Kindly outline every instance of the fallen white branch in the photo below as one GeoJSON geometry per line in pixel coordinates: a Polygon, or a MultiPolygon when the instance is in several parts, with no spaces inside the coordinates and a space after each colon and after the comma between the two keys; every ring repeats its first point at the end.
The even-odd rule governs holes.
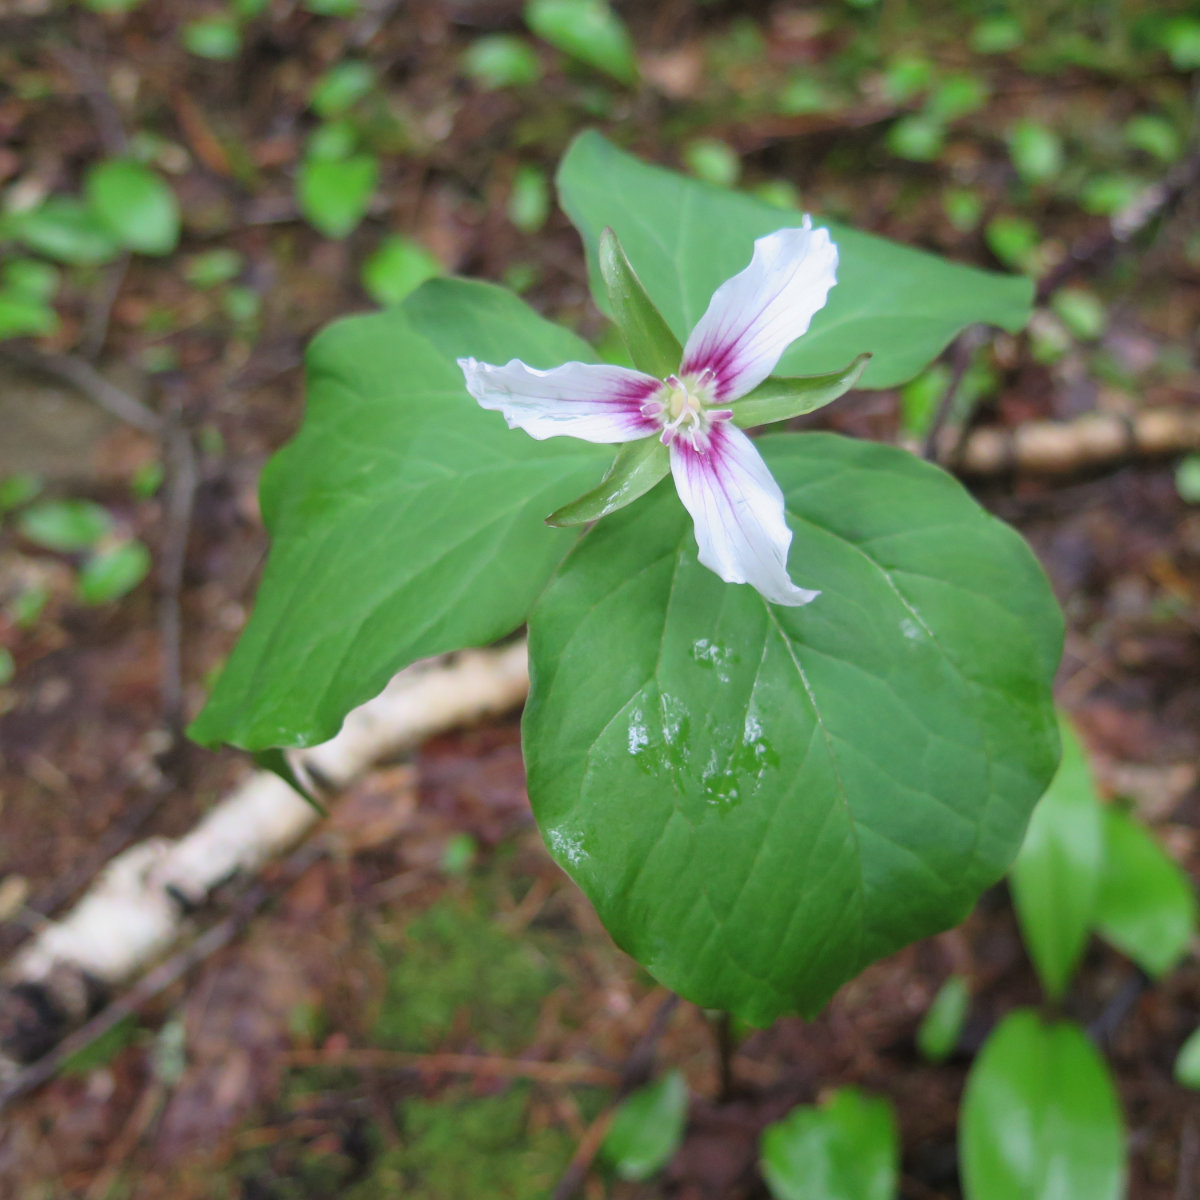
{"type": "MultiPolygon", "coordinates": [[[[124,985],[166,952],[181,934],[188,907],[201,905],[212,891],[235,876],[250,876],[269,860],[296,845],[320,819],[316,811],[275,775],[261,770],[252,774],[201,820],[191,832],[178,840],[154,839],[134,845],[113,860],[84,897],[61,921],[51,922],[5,966],[1,977],[8,992],[23,985],[43,987],[52,993],[45,998],[70,1025],[84,1018],[87,994],[124,985]]],[[[298,769],[311,771],[334,787],[345,787],[377,761],[441,731],[514,708],[522,702],[528,690],[527,650],[524,641],[496,650],[472,651],[416,664],[396,676],[381,695],[350,713],[338,735],[329,742],[294,755],[298,769]]]]}

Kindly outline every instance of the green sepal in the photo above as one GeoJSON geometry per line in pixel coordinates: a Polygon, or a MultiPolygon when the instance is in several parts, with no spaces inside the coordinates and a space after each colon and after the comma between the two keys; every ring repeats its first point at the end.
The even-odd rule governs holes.
{"type": "Polygon", "coordinates": [[[769,378],[746,395],[730,404],[734,423],[744,429],[808,414],[836,400],[856,384],[871,357],[870,353],[862,353],[845,368],[829,374],[788,378],[769,378]]]}
{"type": "Polygon", "coordinates": [[[582,496],[557,510],[545,519],[547,524],[557,527],[574,526],[597,520],[626,506],[653,488],[670,471],[669,451],[656,436],[622,444],[610,468],[598,486],[582,496]]]}
{"type": "Polygon", "coordinates": [[[682,357],[682,347],[649,296],[629,262],[614,231],[607,226],[601,234],[599,245],[599,262],[601,274],[606,286],[612,314],[635,366],[640,370],[661,379],[679,370],[682,357]]]}

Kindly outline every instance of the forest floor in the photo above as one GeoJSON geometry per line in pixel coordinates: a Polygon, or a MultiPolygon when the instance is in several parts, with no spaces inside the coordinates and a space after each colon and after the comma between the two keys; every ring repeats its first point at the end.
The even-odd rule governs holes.
{"type": "MultiPolygon", "coordinates": [[[[152,1],[110,17],[73,4],[30,3],[0,20],[0,186],[72,192],[86,164],[140,140],[169,175],[186,214],[178,252],[68,273],[59,299],[60,325],[36,351],[88,358],[169,417],[196,449],[191,515],[171,514],[169,490],[144,486],[164,457],[159,440],[100,411],[87,396],[0,352],[0,478],[32,470],[52,495],[93,499],[155,555],[150,578],[113,604],[80,604],[73,557],[44,550],[0,524],[0,639],[15,669],[0,691],[0,944],[5,954],[83,891],[109,857],[136,838],[181,835],[249,768],[237,753],[205,751],[174,736],[178,715],[193,716],[248,613],[267,546],[255,499],[259,469],[303,417],[302,347],[328,320],[371,307],[359,273],[387,231],[417,239],[450,271],[519,285],[531,305],[593,338],[602,335],[576,237],[560,212],[517,211],[510,198],[522,167],[549,174],[573,132],[593,124],[647,159],[752,186],[787,184],[816,212],[964,261],[1066,281],[1103,315],[1092,328],[1045,291],[1029,333],[991,337],[974,353],[959,417],[992,427],[1200,403],[1200,199],[1194,187],[1127,242],[1115,241],[1105,192],[1166,178],[1195,135],[1195,79],[1139,43],[1136,23],[1054,26],[1053,6],[1014,6],[1024,38],[997,52],[936,5],[804,8],[789,3],[619,5],[637,44],[642,83],[620,86],[530,38],[544,77],[536,85],[490,90],[464,76],[463,53],[482,33],[524,33],[519,4],[495,0],[362,4],[355,15],[328,18],[281,0],[248,24],[232,61],[199,57],[180,44],[185,21],[220,7],[152,1]],[[313,126],[312,84],[347,57],[371,63],[382,82],[372,127],[383,175],[366,220],[345,239],[323,237],[299,215],[291,180],[313,126]],[[938,79],[975,79],[983,92],[934,120],[903,80],[923,60],[938,79]],[[1051,129],[1067,151],[1054,171],[1015,170],[1008,135],[1021,121],[1051,129]],[[1143,113],[1167,113],[1185,133],[1154,155],[1121,133],[1143,113]],[[236,280],[201,286],[194,264],[215,249],[237,252],[236,280]],[[37,587],[41,610],[18,621],[9,602],[37,587]],[[183,553],[182,586],[173,598],[166,563],[183,553]]],[[[694,1099],[683,1149],[654,1184],[618,1183],[598,1165],[579,1195],[724,1200],[766,1196],[757,1168],[758,1133],[793,1105],[850,1082],[893,1098],[901,1121],[904,1200],[959,1198],[955,1123],[970,1058],[1002,1014],[1040,997],[1003,884],[988,893],[965,924],[868,968],[815,1021],[784,1020],[739,1042],[723,1094],[711,1017],[669,995],[611,944],[588,904],[544,852],[526,802],[516,716],[440,736],[368,774],[338,800],[319,852],[301,872],[268,871],[273,896],[244,933],[6,1114],[0,1133],[0,1195],[18,1197],[457,1198],[550,1196],[623,1085],[655,1064],[682,1068],[694,1099]],[[957,1052],[938,1066],[917,1054],[913,1033],[949,973],[968,977],[973,1006],[957,1052]]],[[[1050,478],[1018,471],[970,483],[980,501],[1024,532],[1046,568],[1069,621],[1058,695],[1090,750],[1102,791],[1127,797],[1195,879],[1200,869],[1200,509],[1182,498],[1176,461],[1128,458],[1050,478]]],[[[1115,1072],[1131,1137],[1131,1200],[1180,1200],[1200,1193],[1182,1174],[1200,1136],[1200,1101],[1171,1082],[1173,1056],[1200,1013],[1200,965],[1193,959],[1153,987],[1117,952],[1094,944],[1064,1009],[1094,1031],[1115,1072]]],[[[954,350],[936,372],[902,392],[855,392],[805,424],[888,441],[919,433],[954,366],[954,350]]]]}

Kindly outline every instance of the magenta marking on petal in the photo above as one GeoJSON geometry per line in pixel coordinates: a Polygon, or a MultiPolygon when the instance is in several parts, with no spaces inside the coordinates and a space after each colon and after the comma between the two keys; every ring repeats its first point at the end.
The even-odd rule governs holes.
{"type": "Polygon", "coordinates": [[[733,341],[714,348],[705,348],[698,357],[686,360],[681,369],[683,374],[695,374],[702,378],[706,376],[712,381],[715,399],[724,399],[732,385],[732,380],[736,378],[737,342],[733,341]]]}

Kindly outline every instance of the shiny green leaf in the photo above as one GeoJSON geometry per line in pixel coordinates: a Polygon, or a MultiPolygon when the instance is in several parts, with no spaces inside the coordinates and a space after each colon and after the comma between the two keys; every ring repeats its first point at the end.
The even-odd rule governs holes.
{"type": "MultiPolygon", "coordinates": [[[[709,304],[714,289],[749,263],[755,239],[800,219],[752,196],[724,190],[636,160],[591,131],[575,139],[558,169],[559,200],[584,239],[591,267],[592,290],[600,307],[610,311],[598,260],[599,242],[604,227],[614,228],[632,265],[670,329],[682,343],[709,304]]],[[[969,324],[995,324],[1016,332],[1028,318],[1033,289],[1030,280],[980,272],[819,218],[816,223],[828,227],[839,249],[838,284],[810,328],[784,355],[776,370],[782,376],[820,375],[840,370],[862,352],[874,354],[860,382],[863,387],[889,387],[905,382],[935,358],[956,333],[969,324]]]]}
{"type": "Polygon", "coordinates": [[[932,1062],[940,1063],[950,1056],[958,1044],[969,1007],[970,997],[966,979],[959,975],[952,975],[940,988],[919,1026],[916,1037],[917,1046],[923,1057],[932,1062]]]}
{"type": "Polygon", "coordinates": [[[167,183],[153,170],[138,162],[126,160],[109,160],[93,166],[86,177],[85,190],[94,210],[104,222],[114,237],[126,248],[144,254],[158,256],[170,254],[178,243],[180,230],[180,208],[174,193],[167,183]]]}
{"type": "Polygon", "coordinates": [[[622,1179],[637,1181],[649,1179],[671,1161],[682,1140],[687,1117],[688,1097],[686,1084],[680,1071],[672,1071],[661,1079],[643,1087],[628,1097],[617,1111],[603,1144],[602,1154],[622,1179]]]}
{"type": "Polygon", "coordinates": [[[76,586],[76,596],[84,605],[97,606],[112,602],[131,591],[148,576],[152,563],[150,552],[140,541],[129,541],[105,549],[87,560],[80,571],[76,586]]]}
{"type": "Polygon", "coordinates": [[[1133,816],[1114,808],[1104,810],[1104,860],[1094,924],[1099,935],[1156,978],[1166,974],[1184,958],[1197,929],[1197,901],[1194,887],[1188,877],[1146,829],[1133,816]]]}
{"type": "Polygon", "coordinates": [[[527,0],[524,12],[526,23],[533,32],[566,54],[627,84],[636,82],[637,68],[632,41],[622,21],[605,0],[527,0]]]}
{"type": "Polygon", "coordinates": [[[959,1144],[965,1200],[1116,1200],[1123,1195],[1126,1154],[1122,1115],[1112,1078],[1104,1061],[1080,1029],[1069,1021],[1046,1025],[1033,1011],[1019,1010],[1008,1015],[990,1036],[968,1079],[960,1120],[959,1144]]]}
{"type": "Polygon", "coordinates": [[[836,1090],[823,1104],[795,1107],[784,1119],[767,1127],[762,1136],[760,1150],[761,1168],[772,1196],[779,1200],[895,1200],[899,1178],[900,1138],[891,1104],[885,1097],[873,1097],[849,1087],[836,1090]]]}
{"type": "Polygon", "coordinates": [[[912,940],[956,923],[1012,862],[1032,809],[1057,766],[1058,738],[1049,691],[1060,649],[1061,618],[1040,568],[1018,535],[985,513],[951,477],[898,449],[822,434],[782,434],[756,441],[787,499],[794,582],[822,591],[807,607],[777,609],[749,587],[727,584],[697,561],[692,524],[669,483],[592,527],[552,581],[529,619],[532,687],[523,725],[529,794],[551,854],[586,892],[614,939],[662,982],[702,1006],[727,1010],[759,1026],[786,1012],[812,1013],[863,966],[912,940]]]}
{"type": "Polygon", "coordinates": [[[1174,1078],[1181,1085],[1193,1090],[1200,1090],[1200,1029],[1196,1029],[1189,1037],[1179,1051],[1174,1064],[1174,1078]]]}
{"type": "Polygon", "coordinates": [[[593,357],[588,347],[572,334],[541,319],[519,300],[493,285],[433,279],[396,310],[337,322],[313,340],[307,356],[307,414],[300,434],[267,465],[262,484],[262,508],[273,544],[251,620],[192,733],[203,742],[227,741],[251,749],[315,744],[333,735],[348,710],[378,693],[396,671],[419,657],[496,640],[520,624],[575,536],[545,527],[543,515],[589,486],[601,473],[612,450],[565,438],[543,442],[512,432],[498,413],[483,411],[467,394],[456,358],[467,355],[499,363],[515,356],[539,368],[593,357]]]}
{"type": "Polygon", "coordinates": [[[308,221],[322,233],[331,238],[342,238],[354,230],[366,214],[378,180],[379,164],[374,155],[360,153],[341,158],[308,157],[300,165],[297,176],[297,198],[301,211],[308,221]]]}
{"type": "Polygon", "coordinates": [[[1083,749],[1066,719],[1061,722],[1063,756],[1054,780],[1036,808],[1020,853],[1010,873],[1010,886],[1023,938],[1046,993],[1055,1001],[1062,998],[1084,951],[1096,910],[1104,858],[1102,816],[1083,749]]]}
{"type": "Polygon", "coordinates": [[[46,549],[68,553],[89,549],[108,533],[112,525],[112,517],[106,509],[90,501],[67,499],[44,501],[31,505],[20,513],[17,519],[17,526],[22,537],[46,549]]]}

